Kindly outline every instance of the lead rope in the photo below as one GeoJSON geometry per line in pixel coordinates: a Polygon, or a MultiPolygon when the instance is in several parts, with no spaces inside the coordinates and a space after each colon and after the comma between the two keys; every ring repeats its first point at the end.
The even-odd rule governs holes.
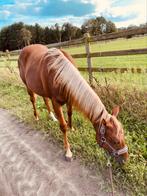
{"type": "Polygon", "coordinates": [[[114,187],[113,183],[112,170],[112,165],[109,158],[107,156],[108,162],[107,160],[107,165],[109,172],[110,182],[111,186],[111,190],[112,196],[114,196],[114,187]]]}

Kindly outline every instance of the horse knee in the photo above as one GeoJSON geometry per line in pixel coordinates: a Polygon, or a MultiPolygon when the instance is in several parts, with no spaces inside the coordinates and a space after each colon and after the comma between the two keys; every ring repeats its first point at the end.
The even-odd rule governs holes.
{"type": "Polygon", "coordinates": [[[34,97],[30,97],[30,100],[33,104],[35,101],[34,97]]]}
{"type": "Polygon", "coordinates": [[[37,98],[35,94],[30,94],[30,100],[33,104],[36,100],[36,98],[37,98]]]}
{"type": "Polygon", "coordinates": [[[67,113],[70,118],[72,115],[72,111],[68,111],[67,113]]]}
{"type": "Polygon", "coordinates": [[[67,129],[67,124],[60,124],[60,128],[63,133],[66,133],[67,129]]]}

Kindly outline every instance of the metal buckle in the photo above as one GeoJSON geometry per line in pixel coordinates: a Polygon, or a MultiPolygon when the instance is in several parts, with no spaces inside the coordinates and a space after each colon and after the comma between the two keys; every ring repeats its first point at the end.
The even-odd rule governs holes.
{"type": "Polygon", "coordinates": [[[103,135],[104,135],[106,130],[105,131],[105,127],[102,123],[102,125],[100,129],[100,134],[103,135]]]}
{"type": "Polygon", "coordinates": [[[101,142],[104,143],[106,142],[106,138],[105,137],[101,137],[101,142]]]}

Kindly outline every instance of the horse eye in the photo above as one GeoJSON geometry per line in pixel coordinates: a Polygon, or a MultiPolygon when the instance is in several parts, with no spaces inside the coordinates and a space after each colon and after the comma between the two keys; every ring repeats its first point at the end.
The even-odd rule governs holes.
{"type": "Polygon", "coordinates": [[[118,141],[113,141],[114,145],[117,145],[121,142],[118,141]]]}

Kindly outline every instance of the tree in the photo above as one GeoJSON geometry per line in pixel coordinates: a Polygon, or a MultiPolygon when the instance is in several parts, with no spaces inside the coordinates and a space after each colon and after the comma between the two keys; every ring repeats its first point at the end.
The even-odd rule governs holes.
{"type": "Polygon", "coordinates": [[[43,34],[44,30],[40,25],[36,23],[33,30],[34,42],[35,43],[41,43],[39,44],[44,43],[44,39],[42,38],[44,38],[43,34]]]}
{"type": "MultiPolygon", "coordinates": [[[[54,25],[50,27],[46,27],[44,28],[40,26],[40,25],[36,23],[35,25],[28,25],[24,24],[21,22],[12,24],[12,25],[5,27],[0,30],[0,50],[1,50],[5,51],[6,49],[11,50],[9,51],[19,49],[26,45],[38,43],[43,44],[47,44],[64,41],[75,39],[82,37],[84,33],[88,32],[92,35],[97,35],[105,33],[109,33],[113,32],[117,30],[115,26],[115,24],[110,21],[108,21],[103,17],[96,17],[96,18],[85,21],[83,25],[79,28],[70,23],[69,22],[65,23],[61,26],[57,23],[54,25]]],[[[141,27],[146,27],[146,24],[142,24],[141,27]]],[[[128,27],[131,28],[133,27],[128,27]]],[[[122,30],[124,29],[119,29],[122,30]]]]}
{"type": "Polygon", "coordinates": [[[102,34],[106,32],[107,25],[107,21],[104,17],[100,16],[102,17],[97,17],[95,20],[96,31],[95,34],[97,35],[102,34]]]}
{"type": "Polygon", "coordinates": [[[104,17],[100,16],[102,17],[98,17],[94,19],[90,19],[84,22],[84,23],[81,28],[82,28],[82,31],[83,33],[88,32],[92,35],[97,35],[105,33],[108,33],[116,31],[116,29],[115,24],[110,21],[107,21],[104,17]]]}
{"type": "Polygon", "coordinates": [[[0,33],[0,50],[5,51],[7,49],[9,49],[9,38],[10,36],[8,27],[6,27],[2,29],[0,33]]]}
{"type": "Polygon", "coordinates": [[[117,30],[117,29],[114,23],[110,21],[108,21],[106,27],[106,33],[116,32],[117,30]]]}
{"type": "Polygon", "coordinates": [[[141,25],[138,27],[143,28],[147,28],[147,22],[143,24],[139,24],[141,25]]]}
{"type": "Polygon", "coordinates": [[[67,37],[67,39],[71,41],[74,37],[75,39],[76,34],[78,30],[78,28],[74,26],[70,23],[64,23],[62,29],[63,27],[64,35],[68,36],[67,37]]]}
{"type": "Polygon", "coordinates": [[[20,31],[20,36],[22,40],[22,42],[23,42],[25,46],[30,45],[30,40],[31,42],[32,35],[30,31],[25,28],[27,27],[23,27],[20,31]]]}
{"type": "Polygon", "coordinates": [[[57,23],[55,25],[51,27],[52,32],[54,32],[54,38],[56,41],[57,42],[61,42],[62,40],[62,36],[63,30],[61,26],[57,23]]]}
{"type": "Polygon", "coordinates": [[[138,26],[134,25],[130,25],[126,28],[129,30],[138,28],[138,26]]]}
{"type": "Polygon", "coordinates": [[[87,32],[88,32],[92,35],[94,35],[95,27],[96,27],[95,24],[95,19],[89,19],[88,21],[87,19],[81,27],[82,31],[83,34],[87,32]]]}
{"type": "Polygon", "coordinates": [[[20,31],[24,26],[24,25],[21,21],[20,23],[15,23],[9,26],[2,29],[0,35],[1,33],[0,37],[2,50],[7,50],[5,49],[12,50],[18,49],[22,46],[21,45],[20,31]]]}

